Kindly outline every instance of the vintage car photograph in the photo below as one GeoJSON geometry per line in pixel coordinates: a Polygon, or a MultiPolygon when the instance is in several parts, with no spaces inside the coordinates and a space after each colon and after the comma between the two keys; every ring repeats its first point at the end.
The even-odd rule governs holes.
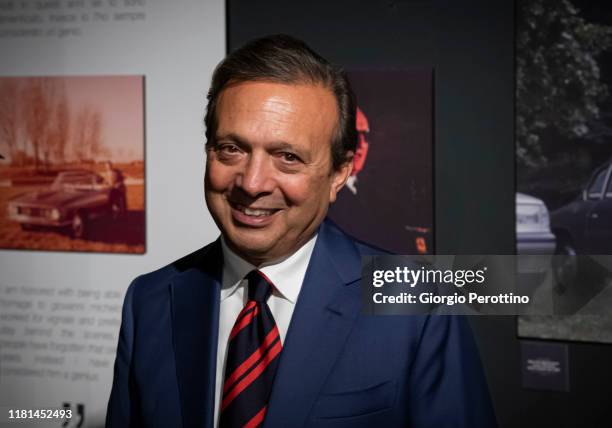
{"type": "Polygon", "coordinates": [[[58,251],[77,251],[144,254],[145,250],[144,111],[144,76],[44,76],[40,77],[0,77],[0,248],[7,249],[58,251]]]}
{"type": "MultiPolygon", "coordinates": [[[[534,297],[550,304],[554,315],[542,316],[519,316],[518,321],[519,338],[529,338],[612,343],[612,280],[606,267],[612,253],[612,186],[610,182],[612,151],[612,28],[612,5],[608,2],[591,2],[580,0],[545,3],[523,0],[516,3],[515,87],[516,191],[541,201],[549,211],[550,230],[555,236],[554,254],[551,261],[551,273],[536,291],[534,297]]],[[[544,219],[544,210],[535,206],[527,209],[517,196],[517,254],[533,253],[529,248],[539,244],[526,239],[526,225],[536,229],[536,220],[544,219]]]]}
{"type": "Polygon", "coordinates": [[[57,176],[49,188],[41,191],[26,192],[11,199],[8,204],[8,214],[10,219],[18,222],[23,230],[33,230],[39,227],[55,228],[67,232],[73,238],[79,239],[87,237],[92,221],[104,216],[117,221],[126,209],[126,195],[125,186],[121,178],[113,182],[105,180],[101,175],[85,170],[61,171],[57,176]]]}

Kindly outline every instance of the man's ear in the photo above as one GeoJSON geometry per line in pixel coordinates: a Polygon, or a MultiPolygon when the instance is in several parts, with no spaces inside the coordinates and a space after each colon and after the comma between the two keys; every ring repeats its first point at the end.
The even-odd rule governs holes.
{"type": "Polygon", "coordinates": [[[350,151],[346,155],[345,162],[341,165],[339,169],[335,169],[332,173],[332,185],[331,185],[329,198],[331,203],[335,202],[338,193],[342,188],[345,184],[349,177],[352,171],[353,167],[353,162],[354,152],[350,151]]]}

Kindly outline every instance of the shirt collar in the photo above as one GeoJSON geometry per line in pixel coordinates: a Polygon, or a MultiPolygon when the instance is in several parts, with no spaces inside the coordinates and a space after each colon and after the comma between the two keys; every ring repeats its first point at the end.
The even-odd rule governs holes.
{"type": "MultiPolygon", "coordinates": [[[[268,264],[263,264],[259,268],[272,282],[275,288],[275,292],[290,302],[295,304],[301,288],[313,249],[316,243],[317,235],[315,234],[309,241],[288,257],[268,264]]],[[[252,270],[258,268],[246,261],[232,251],[227,245],[222,235],[221,240],[224,264],[223,269],[223,276],[221,294],[222,301],[229,297],[237,290],[245,276],[252,270]]]]}

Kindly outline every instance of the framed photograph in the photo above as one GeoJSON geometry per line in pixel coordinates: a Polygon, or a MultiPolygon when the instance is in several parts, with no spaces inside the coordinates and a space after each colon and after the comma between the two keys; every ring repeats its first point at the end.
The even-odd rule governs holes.
{"type": "Polygon", "coordinates": [[[517,173],[516,214],[517,254],[553,254],[551,275],[530,292],[535,303],[547,301],[566,315],[518,316],[518,336],[526,338],[612,343],[612,299],[612,280],[609,269],[589,256],[602,254],[612,258],[612,160],[612,7],[609,3],[572,0],[561,2],[519,0],[517,4],[516,23],[516,157],[517,173]]]}
{"type": "Polygon", "coordinates": [[[350,234],[364,241],[398,254],[422,254],[433,253],[434,240],[433,235],[433,71],[430,67],[398,70],[353,70],[348,73],[358,104],[356,127],[358,135],[358,145],[354,158],[352,175],[338,196],[338,200],[331,206],[329,216],[350,234]]]}
{"type": "Polygon", "coordinates": [[[41,76],[37,77],[0,77],[0,218],[0,248],[10,249],[123,253],[145,253],[145,245],[144,76],[41,76]]]}

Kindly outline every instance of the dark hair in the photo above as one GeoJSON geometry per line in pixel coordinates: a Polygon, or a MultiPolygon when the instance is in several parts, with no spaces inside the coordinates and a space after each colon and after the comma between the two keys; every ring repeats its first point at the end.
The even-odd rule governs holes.
{"type": "Polygon", "coordinates": [[[353,93],[345,73],[339,68],[335,67],[309,47],[302,41],[287,35],[279,34],[256,39],[229,54],[216,68],[213,74],[211,86],[207,96],[208,100],[207,110],[205,118],[207,145],[213,144],[217,125],[216,110],[217,99],[222,90],[230,83],[250,81],[267,81],[288,84],[320,84],[332,91],[336,99],[339,119],[334,137],[331,142],[332,167],[337,170],[348,160],[347,153],[356,149],[357,137],[355,126],[356,107],[353,93]]]}

